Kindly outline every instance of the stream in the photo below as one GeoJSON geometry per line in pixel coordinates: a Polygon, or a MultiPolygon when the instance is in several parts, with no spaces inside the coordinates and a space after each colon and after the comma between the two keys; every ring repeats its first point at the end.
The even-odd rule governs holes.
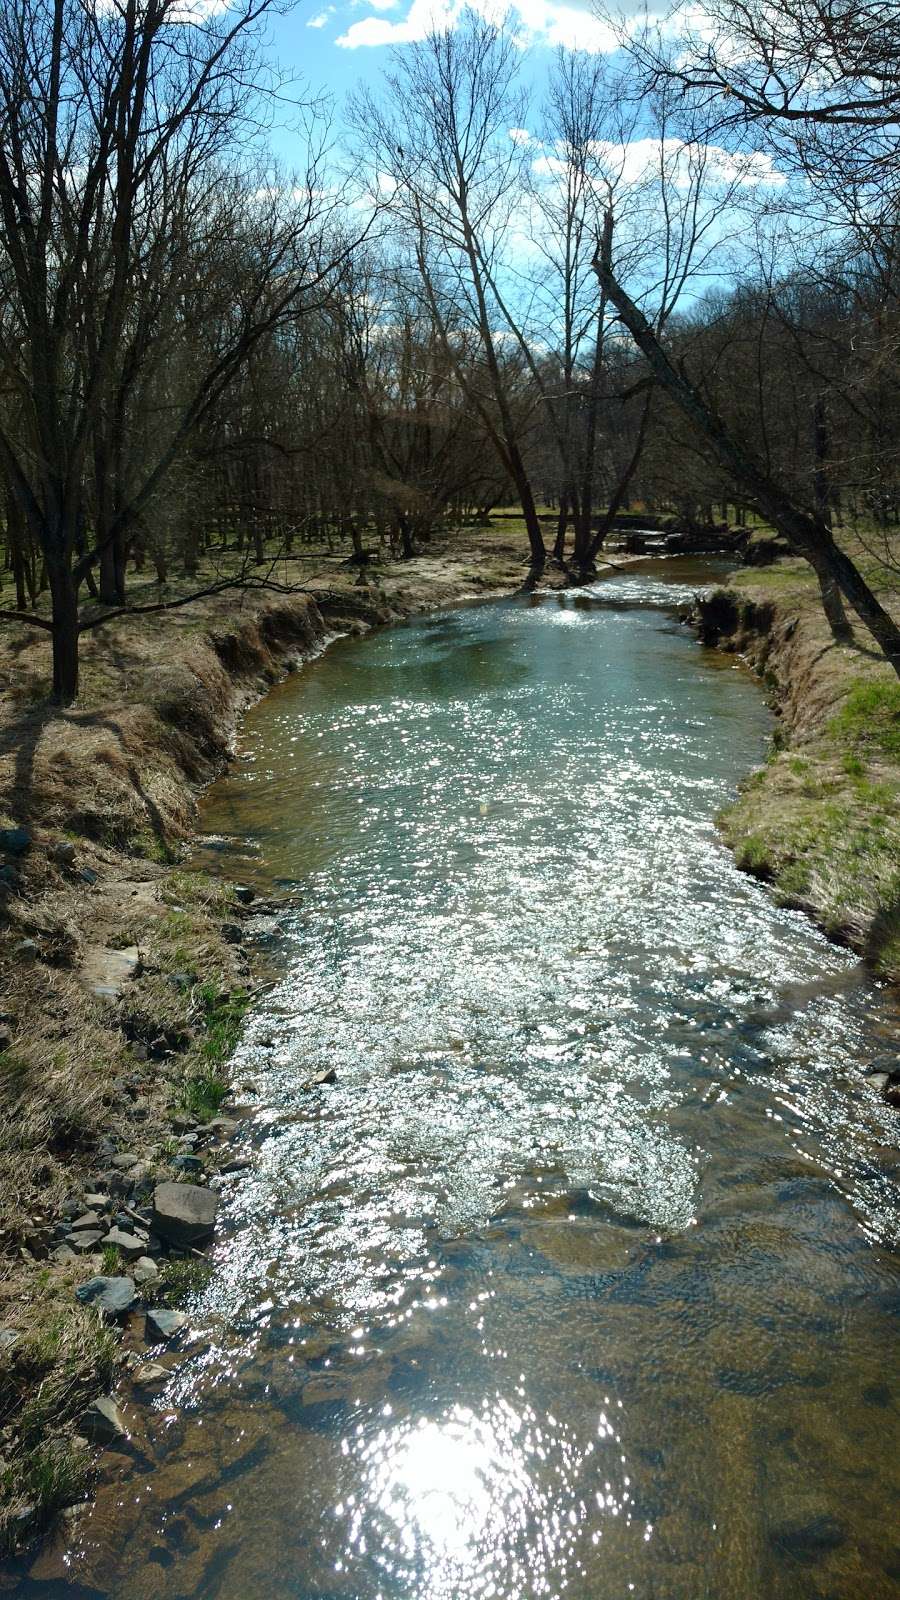
{"type": "Polygon", "coordinates": [[[22,1592],[238,1600],[879,1600],[900,1593],[896,1366],[898,1117],[865,1082],[865,1063],[898,1045],[897,996],[736,866],[716,834],[714,815],[766,750],[773,722],[757,683],[732,659],[701,649],[673,613],[717,568],[680,559],[637,565],[585,591],[483,603],[337,643],[270,693],[245,719],[238,761],[207,797],[198,863],[289,898],[269,993],[250,1015],[235,1080],[254,1083],[262,1110],[241,1137],[252,1168],[222,1181],[223,1219],[210,1286],[195,1298],[173,1379],[150,1407],[137,1457],[104,1486],[66,1556],[66,1575],[22,1592]]]}

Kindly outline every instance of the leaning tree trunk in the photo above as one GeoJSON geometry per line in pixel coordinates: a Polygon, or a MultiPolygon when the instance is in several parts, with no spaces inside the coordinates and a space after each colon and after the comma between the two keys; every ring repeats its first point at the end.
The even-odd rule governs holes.
{"type": "Polygon", "coordinates": [[[643,313],[614,277],[608,248],[598,248],[593,264],[601,284],[658,379],[682,411],[706,439],[719,463],[747,492],[771,523],[784,535],[793,550],[833,581],[868,629],[894,671],[900,676],[900,627],[880,603],[851,559],[836,544],[826,522],[797,506],[737,440],[680,367],[676,369],[643,313]]]}

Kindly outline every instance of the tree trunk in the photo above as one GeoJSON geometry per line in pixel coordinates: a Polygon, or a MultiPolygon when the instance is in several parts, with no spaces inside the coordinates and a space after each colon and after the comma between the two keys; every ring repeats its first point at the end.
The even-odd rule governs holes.
{"type": "Polygon", "coordinates": [[[561,494],[557,524],[557,530],[553,550],[553,559],[561,564],[565,557],[565,544],[568,521],[569,503],[567,493],[561,494]]]}
{"type": "Polygon", "coordinates": [[[25,610],[28,604],[28,598],[26,590],[26,568],[24,542],[25,523],[15,496],[10,492],[7,496],[6,510],[7,536],[16,592],[16,602],[18,610],[25,610]]]}
{"type": "Polygon", "coordinates": [[[51,597],[53,684],[53,698],[59,705],[70,705],[78,693],[79,637],[77,592],[70,567],[67,562],[48,564],[48,574],[51,597]]]}

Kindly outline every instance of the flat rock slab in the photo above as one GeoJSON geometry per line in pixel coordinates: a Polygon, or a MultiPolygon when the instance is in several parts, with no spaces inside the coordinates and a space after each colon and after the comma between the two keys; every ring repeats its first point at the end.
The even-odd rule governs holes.
{"type": "Polygon", "coordinates": [[[86,1229],[79,1232],[70,1233],[65,1241],[72,1250],[79,1254],[89,1254],[99,1247],[103,1236],[99,1230],[86,1229]]]}
{"type": "Polygon", "coordinates": [[[152,1231],[170,1244],[183,1248],[207,1242],[213,1234],[219,1203],[217,1196],[208,1189],[197,1185],[165,1182],[156,1186],[153,1197],[152,1231]]]}
{"type": "Polygon", "coordinates": [[[85,950],[80,973],[81,981],[88,990],[97,996],[114,1000],[120,997],[126,984],[139,976],[141,971],[141,960],[138,948],[134,946],[121,949],[111,949],[104,946],[88,946],[85,950]]]}
{"type": "Polygon", "coordinates": [[[121,1316],[131,1309],[136,1299],[135,1285],[132,1278],[123,1276],[101,1276],[90,1279],[75,1290],[76,1297],[81,1303],[94,1306],[106,1315],[112,1317],[121,1316]]]}
{"type": "Polygon", "coordinates": [[[143,1255],[146,1247],[146,1239],[139,1239],[134,1235],[120,1228],[113,1228],[103,1236],[101,1243],[103,1247],[115,1247],[126,1260],[135,1260],[143,1255]]]}

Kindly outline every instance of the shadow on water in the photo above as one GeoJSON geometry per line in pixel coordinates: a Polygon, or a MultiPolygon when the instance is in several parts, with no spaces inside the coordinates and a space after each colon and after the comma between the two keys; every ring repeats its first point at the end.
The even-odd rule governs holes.
{"type": "Polygon", "coordinates": [[[246,1140],[253,1170],[222,1184],[227,1223],[209,1292],[197,1300],[170,1382],[151,1409],[135,1408],[133,1456],[113,1461],[93,1514],[37,1564],[21,1592],[237,1600],[539,1600],[887,1600],[898,1587],[895,1331],[898,1306],[895,1116],[868,1088],[863,1066],[898,1035],[895,1002],[855,960],[737,871],[715,834],[714,815],[767,743],[771,722],[756,685],[732,663],[705,655],[668,617],[703,574],[666,562],[569,596],[487,605],[345,642],[269,696],[246,720],[241,763],[210,794],[204,817],[213,839],[200,858],[298,888],[275,987],[251,1019],[236,1069],[256,1083],[261,1110],[246,1140]],[[310,1073],[333,1066],[334,1086],[308,1090],[310,1073]]]}

